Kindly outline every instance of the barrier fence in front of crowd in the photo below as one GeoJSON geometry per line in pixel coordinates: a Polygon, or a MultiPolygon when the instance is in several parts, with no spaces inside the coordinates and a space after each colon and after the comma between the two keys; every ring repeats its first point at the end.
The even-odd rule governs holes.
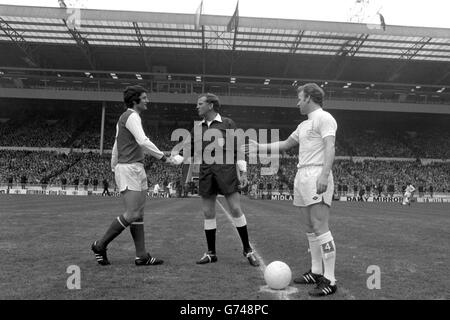
{"type": "MultiPolygon", "coordinates": [[[[58,196],[103,196],[120,197],[121,195],[115,187],[106,189],[99,186],[95,188],[91,186],[85,187],[84,185],[80,186],[69,185],[65,186],[55,185],[45,186],[38,184],[0,184],[0,195],[35,195],[58,196]]],[[[402,203],[404,194],[396,192],[390,194],[386,193],[370,192],[361,196],[353,193],[354,192],[343,193],[334,192],[333,201],[352,202],[387,202],[402,203]]],[[[151,198],[179,198],[198,197],[198,188],[194,188],[182,187],[156,191],[150,187],[147,192],[147,196],[151,198]]],[[[258,189],[242,193],[250,199],[257,200],[284,201],[292,201],[294,198],[292,191],[272,191],[265,189],[262,190],[258,189]]],[[[450,192],[420,193],[415,192],[411,198],[411,202],[426,203],[445,203],[450,202],[450,192]]]]}

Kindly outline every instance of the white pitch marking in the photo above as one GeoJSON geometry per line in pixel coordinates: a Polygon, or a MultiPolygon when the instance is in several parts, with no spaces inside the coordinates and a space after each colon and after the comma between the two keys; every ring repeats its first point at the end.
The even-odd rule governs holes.
{"type": "Polygon", "coordinates": [[[261,292],[268,292],[273,294],[277,294],[284,293],[287,295],[288,295],[299,292],[298,291],[298,289],[294,287],[290,286],[289,286],[282,290],[278,290],[272,289],[266,285],[265,286],[261,286],[260,289],[261,292]]]}
{"type": "MultiPolygon", "coordinates": [[[[299,291],[295,288],[291,287],[287,287],[286,289],[282,290],[275,290],[269,289],[267,285],[260,287],[260,291],[272,293],[272,294],[276,295],[279,300],[290,300],[288,295],[294,293],[299,291]]],[[[256,257],[260,263],[259,268],[260,271],[264,279],[264,272],[266,268],[266,265],[263,259],[259,254],[256,249],[256,248],[252,242],[251,244],[252,248],[256,257]]],[[[230,222],[234,225],[232,217],[230,214],[223,206],[218,200],[216,200],[219,205],[224,212],[225,212],[226,216],[230,222]]],[[[236,229],[236,233],[238,233],[237,231],[236,229]]]]}

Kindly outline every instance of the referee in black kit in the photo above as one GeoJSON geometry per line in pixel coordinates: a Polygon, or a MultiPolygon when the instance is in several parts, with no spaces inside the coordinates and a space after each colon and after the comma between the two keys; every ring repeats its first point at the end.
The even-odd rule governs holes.
{"type": "MultiPolygon", "coordinates": [[[[211,153],[214,160],[211,164],[206,164],[204,156],[200,165],[199,178],[199,191],[202,201],[202,209],[204,216],[204,227],[207,243],[208,251],[195,263],[200,264],[214,263],[218,261],[215,244],[217,227],[215,206],[218,193],[224,195],[229,207],[233,222],[241,239],[243,247],[243,254],[252,266],[259,266],[259,263],[249,243],[249,241],[246,218],[241,208],[240,199],[239,188],[244,186],[248,183],[246,169],[246,162],[243,160],[236,161],[236,156],[239,146],[234,145],[234,150],[227,150],[226,145],[227,134],[226,129],[237,129],[236,125],[232,119],[226,117],[222,117],[219,113],[220,103],[219,99],[215,94],[208,93],[202,95],[198,98],[197,107],[199,116],[203,118],[202,122],[195,124],[201,126],[201,133],[202,141],[194,141],[195,137],[195,127],[191,132],[191,151],[196,143],[201,143],[202,156],[206,148],[211,142],[204,138],[206,130],[215,129],[221,134],[221,138],[218,139],[217,144],[221,149],[222,155],[211,153]],[[225,163],[226,153],[233,153],[233,163],[225,163]],[[216,163],[216,160],[223,156],[223,163],[216,163]]],[[[227,137],[234,139],[234,137],[227,137]]]]}

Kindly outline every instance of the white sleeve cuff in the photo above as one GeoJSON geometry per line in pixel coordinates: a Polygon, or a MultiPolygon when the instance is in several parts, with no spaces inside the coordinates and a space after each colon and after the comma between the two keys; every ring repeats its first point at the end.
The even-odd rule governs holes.
{"type": "Polygon", "coordinates": [[[237,163],[237,165],[240,171],[245,172],[247,171],[247,162],[244,160],[238,160],[237,163]]]}

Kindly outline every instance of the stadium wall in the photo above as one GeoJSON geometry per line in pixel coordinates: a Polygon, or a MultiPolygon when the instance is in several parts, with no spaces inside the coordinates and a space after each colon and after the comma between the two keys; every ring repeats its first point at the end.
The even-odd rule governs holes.
{"type": "MultiPolygon", "coordinates": [[[[123,99],[122,92],[66,90],[37,89],[0,88],[0,98],[15,98],[36,99],[59,100],[122,102],[123,99]]],[[[326,100],[326,109],[348,110],[369,111],[397,112],[420,113],[450,114],[450,105],[444,104],[395,103],[382,101],[378,102],[372,101],[332,100],[326,100]]],[[[283,98],[252,96],[221,96],[222,105],[238,106],[296,108],[297,101],[295,97],[291,98],[283,98]]],[[[198,94],[181,94],[159,93],[151,93],[151,100],[155,103],[184,104],[196,104],[198,98],[198,94]]]]}
{"type": "MultiPolygon", "coordinates": [[[[24,189],[18,186],[10,188],[6,185],[0,185],[0,195],[4,195],[8,194],[15,195],[36,195],[59,196],[102,196],[103,192],[101,188],[95,191],[91,187],[86,190],[78,189],[69,186],[65,189],[55,186],[51,186],[44,189],[39,186],[31,186],[29,185],[24,189]]],[[[371,196],[365,197],[343,196],[338,199],[333,200],[335,201],[346,202],[381,202],[402,203],[404,197],[400,194],[395,194],[392,196],[371,196]]],[[[450,203],[450,195],[441,193],[435,193],[433,197],[428,196],[424,197],[413,197],[410,201],[420,203],[450,203]]],[[[263,200],[276,201],[293,201],[293,195],[289,193],[272,192],[269,196],[265,191],[263,200]]],[[[116,197],[121,196],[120,193],[110,189],[110,194],[116,197]]],[[[147,197],[152,197],[152,192],[150,188],[147,193],[147,197]]],[[[256,198],[250,194],[251,200],[256,198]]],[[[175,194],[175,190],[172,190],[171,195],[175,194]]],[[[158,197],[165,197],[162,195],[158,195],[158,197]]]]}

